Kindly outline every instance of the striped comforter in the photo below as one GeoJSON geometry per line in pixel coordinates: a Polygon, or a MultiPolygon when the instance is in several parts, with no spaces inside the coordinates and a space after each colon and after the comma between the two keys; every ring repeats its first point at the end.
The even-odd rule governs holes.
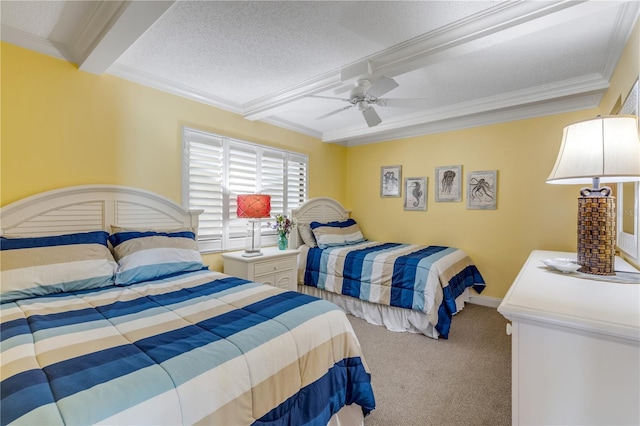
{"type": "Polygon", "coordinates": [[[121,287],[108,287],[27,299],[0,305],[1,321],[1,422],[27,424],[191,424],[196,423],[228,425],[261,424],[324,424],[345,404],[359,403],[366,415],[375,405],[368,371],[361,356],[359,344],[346,317],[335,305],[306,295],[290,292],[209,271],[199,271],[167,279],[121,287]]]}
{"type": "Polygon", "coordinates": [[[363,243],[322,249],[303,246],[303,257],[307,260],[300,263],[299,280],[305,285],[379,304],[415,310],[427,314],[430,322],[442,337],[447,338],[453,314],[457,311],[455,300],[467,287],[472,287],[479,293],[484,289],[485,283],[478,270],[464,251],[456,248],[367,241],[363,243]]]}

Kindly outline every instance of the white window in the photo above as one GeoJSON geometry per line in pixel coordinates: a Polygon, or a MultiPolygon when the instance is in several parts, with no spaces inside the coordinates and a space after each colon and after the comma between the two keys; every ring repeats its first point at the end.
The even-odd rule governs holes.
{"type": "MultiPolygon", "coordinates": [[[[237,194],[259,193],[271,195],[271,216],[281,213],[285,214],[305,201],[307,196],[307,171],[308,159],[306,155],[272,148],[187,128],[183,128],[183,203],[190,209],[200,209],[204,211],[199,217],[198,242],[201,251],[206,252],[240,249],[244,248],[247,225],[246,219],[238,219],[236,213],[236,198],[237,194]]],[[[276,232],[267,227],[268,220],[264,219],[262,229],[262,245],[276,245],[276,232]]]]}

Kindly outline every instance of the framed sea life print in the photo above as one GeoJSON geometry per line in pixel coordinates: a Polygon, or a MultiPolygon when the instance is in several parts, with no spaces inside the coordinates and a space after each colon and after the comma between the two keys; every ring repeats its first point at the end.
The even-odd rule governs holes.
{"type": "Polygon", "coordinates": [[[467,209],[497,209],[497,170],[490,170],[488,171],[473,171],[468,174],[467,189],[467,209]]]}
{"type": "Polygon", "coordinates": [[[462,198],[462,165],[456,165],[454,166],[450,166],[436,167],[435,178],[435,202],[459,202],[462,198]]]}
{"type": "Polygon", "coordinates": [[[404,210],[419,210],[426,211],[427,207],[426,203],[427,197],[427,177],[412,177],[404,179],[404,210]]]}
{"type": "Polygon", "coordinates": [[[398,165],[396,166],[382,166],[380,179],[381,183],[381,188],[380,193],[381,197],[400,197],[401,193],[402,171],[402,166],[398,165]]]}

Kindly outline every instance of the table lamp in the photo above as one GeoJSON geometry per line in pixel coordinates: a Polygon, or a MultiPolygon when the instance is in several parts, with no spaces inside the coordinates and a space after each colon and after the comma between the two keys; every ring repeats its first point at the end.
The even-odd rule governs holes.
{"type": "Polygon", "coordinates": [[[249,218],[249,228],[247,232],[247,238],[245,251],[242,256],[247,257],[262,256],[260,249],[261,245],[261,219],[270,217],[270,196],[261,194],[243,194],[237,196],[237,218],[249,218]]]}
{"type": "Polygon", "coordinates": [[[611,196],[611,189],[606,186],[601,187],[600,183],[640,181],[640,142],[638,136],[638,120],[636,116],[601,116],[588,120],[569,125],[564,128],[562,142],[556,162],[551,173],[546,182],[554,184],[592,184],[592,188],[586,187],[582,188],[578,199],[577,262],[581,267],[578,272],[600,275],[615,275],[616,218],[615,205],[615,197],[611,196]]]}

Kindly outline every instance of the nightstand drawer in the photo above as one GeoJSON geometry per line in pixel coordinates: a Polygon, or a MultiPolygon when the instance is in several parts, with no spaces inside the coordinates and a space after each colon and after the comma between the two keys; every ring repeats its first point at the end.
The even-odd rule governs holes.
{"type": "Polygon", "coordinates": [[[288,270],[295,268],[296,260],[295,258],[288,258],[286,259],[276,260],[256,263],[255,266],[254,272],[256,276],[266,274],[288,270]]]}

